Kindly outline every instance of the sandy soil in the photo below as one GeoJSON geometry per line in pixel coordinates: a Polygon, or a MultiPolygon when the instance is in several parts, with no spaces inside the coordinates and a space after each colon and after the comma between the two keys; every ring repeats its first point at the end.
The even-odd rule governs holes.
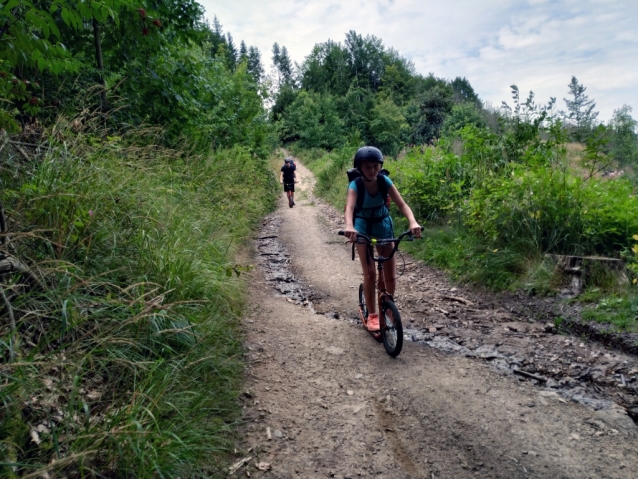
{"type": "MultiPolygon", "coordinates": [[[[418,265],[399,281],[399,291],[404,290],[405,325],[420,324],[406,335],[420,334],[418,342],[406,341],[400,357],[392,360],[380,345],[356,323],[357,289],[362,277],[358,262],[352,262],[350,249],[336,233],[335,213],[312,197],[313,175],[298,162],[297,206],[288,209],[283,192],[279,210],[266,221],[262,238],[269,237],[284,254],[277,260],[291,270],[280,284],[300,283],[308,295],[294,300],[283,294],[289,286],[273,288],[272,272],[256,270],[251,286],[251,314],[244,319],[249,366],[244,395],[243,449],[237,451],[238,466],[232,477],[313,478],[456,478],[479,477],[527,478],[634,478],[638,469],[638,428],[609,393],[592,408],[566,398],[563,389],[511,373],[511,356],[495,343],[493,355],[476,354],[487,342],[473,337],[458,342],[460,328],[471,331],[477,314],[476,297],[453,313],[429,319],[430,311],[409,294],[415,295],[414,284],[422,284],[420,299],[461,295],[441,277],[428,275],[418,265]],[[467,345],[448,353],[429,344],[438,339],[467,345]],[[493,359],[500,360],[508,367],[495,367],[493,359]]],[[[535,330],[536,322],[523,325],[535,332],[536,350],[540,344],[564,343],[564,337],[535,330]]],[[[258,264],[270,261],[270,249],[256,252],[258,264]]],[[[616,364],[634,360],[602,350],[616,364]]],[[[501,326],[506,333],[517,332],[517,327],[501,326]]]]}

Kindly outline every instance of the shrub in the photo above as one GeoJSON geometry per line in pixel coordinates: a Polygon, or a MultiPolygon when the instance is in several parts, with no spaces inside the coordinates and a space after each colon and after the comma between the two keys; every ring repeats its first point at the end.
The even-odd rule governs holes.
{"type": "Polygon", "coordinates": [[[621,248],[628,246],[632,233],[638,230],[638,201],[633,193],[632,186],[626,181],[603,181],[592,179],[587,181],[550,167],[539,167],[532,169],[517,167],[507,176],[493,176],[480,187],[474,189],[464,210],[466,224],[477,234],[487,239],[496,247],[508,246],[533,253],[588,254],[618,255],[621,248]]]}

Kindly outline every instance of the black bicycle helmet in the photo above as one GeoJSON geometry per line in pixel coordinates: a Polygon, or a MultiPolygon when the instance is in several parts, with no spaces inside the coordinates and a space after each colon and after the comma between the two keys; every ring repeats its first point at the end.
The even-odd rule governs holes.
{"type": "Polygon", "coordinates": [[[354,168],[359,169],[360,165],[362,161],[374,161],[379,162],[382,166],[384,161],[383,156],[381,152],[378,148],[370,146],[365,146],[358,149],[354,157],[354,168]]]}

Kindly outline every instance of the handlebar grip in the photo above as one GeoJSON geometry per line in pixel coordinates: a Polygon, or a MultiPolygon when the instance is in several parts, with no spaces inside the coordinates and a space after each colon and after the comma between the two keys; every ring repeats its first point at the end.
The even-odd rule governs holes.
{"type": "Polygon", "coordinates": [[[343,230],[339,230],[337,233],[338,235],[345,236],[345,231],[343,230]]]}

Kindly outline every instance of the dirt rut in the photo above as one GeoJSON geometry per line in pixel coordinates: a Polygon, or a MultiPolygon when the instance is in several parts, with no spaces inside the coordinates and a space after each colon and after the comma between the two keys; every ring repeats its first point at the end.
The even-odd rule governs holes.
{"type": "Polygon", "coordinates": [[[357,262],[351,261],[351,249],[336,235],[334,222],[311,194],[313,175],[298,163],[297,206],[289,209],[283,198],[278,212],[266,220],[257,252],[258,262],[265,265],[273,255],[286,270],[261,268],[256,271],[251,285],[251,313],[245,320],[248,367],[244,396],[243,448],[237,452],[237,461],[248,458],[234,473],[233,477],[318,478],[324,477],[441,478],[490,477],[519,478],[633,478],[638,467],[638,439],[635,425],[622,409],[611,402],[598,411],[564,398],[556,389],[536,387],[532,382],[502,373],[486,362],[407,340],[399,358],[391,359],[380,345],[356,324],[356,293],[362,276],[357,262]]]}

